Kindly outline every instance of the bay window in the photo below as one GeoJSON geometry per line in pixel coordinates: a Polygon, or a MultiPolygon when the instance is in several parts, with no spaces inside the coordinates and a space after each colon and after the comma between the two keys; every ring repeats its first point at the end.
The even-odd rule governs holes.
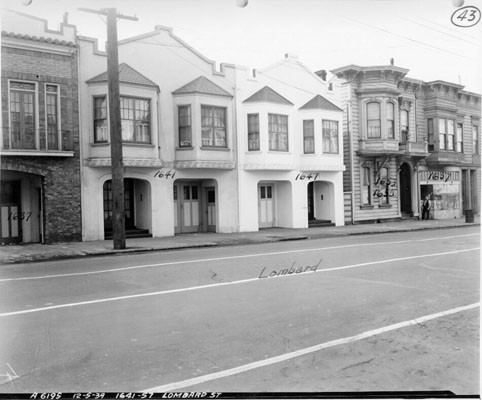
{"type": "Polygon", "coordinates": [[[178,106],[178,118],[179,140],[179,147],[192,147],[192,139],[191,116],[191,107],[188,105],[184,105],[182,106],[178,106]]]}
{"type": "Polygon", "coordinates": [[[367,109],[367,138],[381,138],[381,131],[380,108],[380,104],[377,102],[369,102],[366,107],[367,109]]]}
{"type": "Polygon", "coordinates": [[[226,108],[202,105],[201,108],[202,132],[202,147],[227,147],[226,132],[226,108]]]}
{"type": "Polygon", "coordinates": [[[390,102],[388,103],[387,104],[387,138],[391,139],[395,138],[395,133],[394,112],[394,104],[390,102]]]}
{"type": "Polygon", "coordinates": [[[441,150],[445,150],[446,148],[446,120],[441,118],[439,118],[439,147],[441,150]]]}
{"type": "Polygon", "coordinates": [[[338,154],[339,150],[338,139],[338,121],[323,120],[322,123],[323,148],[323,153],[338,154]]]}
{"type": "Polygon", "coordinates": [[[268,114],[269,128],[269,150],[274,151],[288,151],[288,115],[268,114]]]}
{"type": "Polygon", "coordinates": [[[120,101],[121,117],[122,141],[129,142],[150,143],[150,100],[126,97],[121,97],[120,101]]]}
{"type": "MultiPolygon", "coordinates": [[[[150,130],[150,100],[130,97],[120,97],[120,105],[121,123],[122,139],[124,142],[147,143],[151,143],[150,130]]],[[[106,96],[94,97],[94,143],[108,142],[107,101],[106,96]]]]}
{"type": "Polygon", "coordinates": [[[303,140],[304,154],[311,154],[315,153],[314,134],[314,121],[312,120],[303,120],[303,140]]]}
{"type": "Polygon", "coordinates": [[[248,114],[248,151],[256,151],[260,150],[260,143],[259,120],[259,114],[248,114]]]}
{"type": "Polygon", "coordinates": [[[456,151],[462,153],[463,151],[463,124],[459,123],[457,124],[456,137],[456,151]]]}
{"type": "Polygon", "coordinates": [[[406,110],[401,110],[400,113],[400,128],[401,138],[400,138],[402,143],[406,143],[408,140],[408,134],[409,130],[408,121],[408,111],[406,110]]]}

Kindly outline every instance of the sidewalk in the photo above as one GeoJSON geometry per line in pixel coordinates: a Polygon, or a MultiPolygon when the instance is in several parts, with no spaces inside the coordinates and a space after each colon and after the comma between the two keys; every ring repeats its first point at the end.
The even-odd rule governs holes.
{"type": "Polygon", "coordinates": [[[241,244],[266,243],[287,240],[299,240],[319,238],[339,237],[352,235],[400,232],[458,227],[480,226],[480,216],[475,216],[474,223],[466,223],[464,218],[449,220],[438,220],[420,221],[410,220],[386,223],[349,225],[340,227],[321,227],[301,229],[275,228],[266,229],[256,232],[230,233],[211,233],[185,234],[172,237],[127,239],[125,250],[114,250],[112,240],[53,244],[53,245],[32,244],[18,245],[6,245],[0,247],[0,264],[53,260],[56,259],[138,252],[172,250],[176,249],[216,246],[229,246],[241,244]]]}

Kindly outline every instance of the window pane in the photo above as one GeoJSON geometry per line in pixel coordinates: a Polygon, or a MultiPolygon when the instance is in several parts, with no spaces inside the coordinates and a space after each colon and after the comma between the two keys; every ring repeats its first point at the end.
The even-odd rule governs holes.
{"type": "Polygon", "coordinates": [[[304,148],[304,153],[307,154],[311,154],[315,152],[314,135],[314,121],[312,120],[304,120],[303,122],[303,126],[304,148]]]}
{"type": "Polygon", "coordinates": [[[179,136],[179,147],[191,147],[192,145],[191,117],[191,110],[190,106],[178,106],[178,114],[179,136]]]}
{"type": "Polygon", "coordinates": [[[268,114],[269,124],[269,150],[280,151],[288,151],[288,116],[284,115],[272,114],[268,114]]]}
{"type": "Polygon", "coordinates": [[[259,150],[260,148],[259,133],[259,114],[248,114],[248,150],[252,151],[255,150],[259,150]]]}
{"type": "Polygon", "coordinates": [[[202,106],[201,109],[202,133],[202,146],[227,147],[226,134],[226,110],[225,108],[209,106],[202,106]]]}
{"type": "Polygon", "coordinates": [[[336,121],[323,120],[322,124],[323,144],[323,153],[331,153],[338,154],[338,122],[336,121]]]}

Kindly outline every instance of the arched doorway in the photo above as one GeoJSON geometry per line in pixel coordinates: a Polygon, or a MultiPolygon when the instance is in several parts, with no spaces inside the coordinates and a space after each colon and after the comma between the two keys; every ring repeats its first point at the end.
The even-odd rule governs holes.
{"type": "MultiPolygon", "coordinates": [[[[124,208],[126,237],[142,237],[149,236],[150,226],[151,210],[149,189],[149,182],[138,179],[124,178],[124,208]]],[[[113,220],[113,207],[112,184],[112,180],[106,180],[103,186],[103,203],[104,225],[104,236],[106,240],[112,238],[113,220]]]]}
{"type": "Polygon", "coordinates": [[[401,213],[407,216],[412,216],[412,206],[411,183],[411,172],[410,167],[407,163],[403,163],[400,168],[399,178],[400,184],[400,205],[401,213]]]}

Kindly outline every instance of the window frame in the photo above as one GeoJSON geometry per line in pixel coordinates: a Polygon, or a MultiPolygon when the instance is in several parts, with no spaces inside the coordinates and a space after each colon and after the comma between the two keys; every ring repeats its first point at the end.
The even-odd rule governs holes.
{"type": "Polygon", "coordinates": [[[260,130],[259,117],[259,113],[247,113],[247,133],[248,147],[248,151],[260,151],[260,130]],[[255,121],[251,121],[252,118],[255,121]]]}
{"type": "Polygon", "coordinates": [[[303,120],[303,154],[315,154],[315,138],[314,129],[315,131],[314,119],[306,119],[308,120],[303,120]]]}
{"type": "Polygon", "coordinates": [[[189,148],[193,147],[192,126],[192,109],[191,104],[177,104],[178,118],[178,146],[181,148],[189,148]],[[187,124],[181,124],[181,118],[187,118],[189,123],[187,124]],[[182,132],[181,134],[183,128],[186,128],[186,132],[188,133],[187,138],[183,137],[182,132]],[[181,109],[185,109],[189,111],[187,115],[181,115],[181,109]]]}
{"type": "Polygon", "coordinates": [[[365,110],[366,114],[366,119],[367,139],[380,139],[381,137],[381,105],[379,101],[370,101],[366,103],[365,110]],[[376,105],[378,108],[378,118],[372,119],[368,118],[370,117],[369,109],[370,105],[376,105]],[[375,130],[377,130],[377,134],[374,135],[370,134],[371,128],[379,128],[375,130]],[[372,121],[379,121],[377,122],[379,123],[374,126],[370,127],[370,122],[374,122],[372,121]]]}
{"type": "Polygon", "coordinates": [[[39,91],[38,83],[39,82],[19,79],[8,79],[8,117],[9,129],[8,142],[9,149],[22,150],[38,150],[39,146],[38,133],[38,125],[39,117],[38,113],[39,109],[38,101],[39,91]],[[26,119],[24,105],[25,93],[29,93],[32,97],[32,112],[33,120],[31,124],[33,126],[33,146],[26,146],[26,128],[27,124],[30,124],[26,119]],[[15,131],[14,124],[14,118],[12,118],[12,102],[13,104],[12,93],[19,93],[19,110],[18,133],[20,145],[18,148],[14,143],[13,136],[15,131]],[[32,85],[34,89],[16,88],[12,88],[13,83],[32,85]]]}
{"type": "Polygon", "coordinates": [[[400,142],[402,143],[406,143],[408,142],[409,132],[409,115],[410,117],[409,111],[405,109],[401,109],[400,112],[400,142]],[[402,122],[404,118],[402,118],[402,115],[406,115],[406,124],[402,124],[402,122]]]}
{"type": "Polygon", "coordinates": [[[339,154],[340,150],[339,141],[339,121],[335,120],[323,119],[322,122],[322,134],[323,150],[323,154],[339,154]],[[337,134],[333,135],[333,126],[336,127],[336,133],[337,134]],[[335,143],[336,148],[334,151],[333,147],[334,143],[335,143]],[[331,139],[336,138],[336,143],[331,139]]]}
{"type": "Polygon", "coordinates": [[[395,104],[390,101],[386,103],[386,119],[387,129],[386,127],[387,135],[387,139],[395,139],[395,104]],[[391,110],[391,119],[389,118],[390,114],[389,110],[391,110]]]}
{"type": "Polygon", "coordinates": [[[121,95],[120,98],[121,129],[122,135],[122,142],[125,143],[148,144],[152,144],[151,127],[151,99],[142,97],[121,95]],[[134,119],[126,118],[121,118],[124,111],[122,105],[122,100],[133,100],[133,105],[132,112],[133,110],[134,119]],[[132,121],[134,140],[126,140],[124,133],[125,131],[123,121],[132,121]],[[137,102],[147,102],[147,120],[145,119],[137,118],[137,112],[145,111],[136,106],[137,102]],[[139,126],[147,127],[147,140],[140,140],[139,136],[140,138],[144,134],[136,128],[139,126]]]}
{"type": "Polygon", "coordinates": [[[217,105],[201,104],[201,148],[228,148],[228,137],[227,114],[227,107],[219,106],[217,105]],[[214,110],[221,110],[223,111],[224,129],[224,140],[222,145],[216,145],[217,139],[216,130],[221,130],[220,127],[215,125],[215,121],[216,117],[214,114],[214,110]],[[213,110],[213,115],[208,117],[203,116],[203,110],[208,109],[213,110]],[[206,139],[204,136],[204,132],[206,128],[209,128],[211,133],[211,139],[206,139]],[[204,125],[204,118],[212,118],[212,125],[204,125]],[[205,140],[210,140],[212,144],[205,144],[205,140]]]}
{"type": "Polygon", "coordinates": [[[456,137],[456,146],[455,151],[460,153],[464,153],[463,138],[463,123],[457,123],[456,125],[456,129],[455,133],[456,137]],[[460,127],[460,131],[459,129],[460,127]]]}
{"type": "Polygon", "coordinates": [[[62,150],[61,120],[60,95],[60,85],[51,83],[45,83],[45,116],[46,138],[46,150],[62,150]],[[56,140],[57,142],[55,148],[50,148],[49,143],[49,135],[50,131],[49,126],[49,109],[48,98],[53,95],[55,99],[55,117],[56,121],[55,124],[56,140]],[[49,86],[56,87],[56,92],[48,91],[49,86]]]}
{"type": "Polygon", "coordinates": [[[269,144],[269,151],[289,152],[289,119],[287,114],[268,113],[268,122],[269,144]],[[284,138],[285,136],[286,148],[282,148],[279,143],[281,143],[280,138],[284,138]],[[277,123],[280,118],[286,121],[284,123],[277,123]],[[276,117],[276,122],[272,122],[272,117],[276,117]],[[286,132],[283,132],[282,127],[286,126],[286,132]],[[272,129],[276,127],[276,131],[272,129]],[[274,144],[278,144],[275,147],[274,144]]]}
{"type": "Polygon", "coordinates": [[[427,143],[430,145],[434,145],[435,142],[434,137],[435,139],[434,122],[434,118],[428,118],[427,121],[427,143]]]}
{"type": "Polygon", "coordinates": [[[94,143],[109,143],[110,139],[109,124],[108,106],[107,95],[98,95],[93,97],[93,119],[94,139],[94,143]],[[98,100],[103,100],[105,105],[99,108],[101,110],[105,109],[105,117],[98,118],[96,113],[97,109],[96,102],[98,100]],[[97,121],[105,121],[100,127],[105,129],[105,135],[97,135],[97,121]],[[103,137],[100,140],[99,137],[103,137]]]}

